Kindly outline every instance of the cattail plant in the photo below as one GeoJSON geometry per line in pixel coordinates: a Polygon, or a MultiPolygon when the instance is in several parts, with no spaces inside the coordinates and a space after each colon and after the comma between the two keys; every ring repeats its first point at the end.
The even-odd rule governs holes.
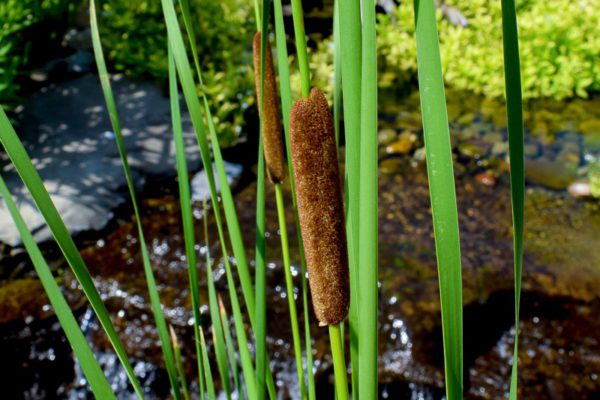
{"type": "MultiPolygon", "coordinates": [[[[296,365],[302,400],[308,397],[304,381],[304,374],[302,358],[302,346],[296,307],[288,241],[282,183],[285,175],[285,161],[283,145],[283,132],[279,107],[279,100],[277,94],[277,87],[271,51],[267,38],[262,36],[262,30],[268,26],[268,20],[263,20],[265,15],[260,16],[262,24],[257,24],[258,30],[253,39],[253,58],[258,108],[261,119],[261,127],[264,157],[268,178],[275,186],[276,199],[286,286],[296,365]]],[[[262,378],[256,380],[262,385],[262,378]]],[[[258,391],[263,391],[261,386],[258,391]]],[[[267,304],[261,304],[263,308],[267,304]]]]}
{"type": "Polygon", "coordinates": [[[283,181],[285,170],[285,162],[283,146],[282,127],[277,91],[277,87],[272,55],[270,46],[266,46],[265,60],[263,81],[264,83],[264,105],[261,107],[261,45],[261,32],[256,32],[253,39],[253,59],[255,74],[257,101],[261,113],[262,125],[263,148],[267,172],[269,179],[272,183],[279,183],[283,181]]]}
{"type": "Polygon", "coordinates": [[[349,277],[343,205],[335,136],[332,118],[327,101],[319,89],[313,87],[308,98],[301,98],[295,102],[290,114],[290,140],[299,218],[309,276],[309,281],[314,309],[320,326],[329,326],[334,362],[337,395],[340,400],[348,397],[345,365],[341,343],[340,324],[348,314],[350,300],[349,277]]]}
{"type": "Polygon", "coordinates": [[[298,209],[309,276],[309,281],[315,314],[321,326],[334,325],[343,321],[347,316],[349,305],[349,283],[344,214],[338,167],[337,150],[331,112],[323,94],[318,88],[313,88],[308,99],[301,98],[294,103],[290,119],[291,147],[297,193],[298,209]]]}

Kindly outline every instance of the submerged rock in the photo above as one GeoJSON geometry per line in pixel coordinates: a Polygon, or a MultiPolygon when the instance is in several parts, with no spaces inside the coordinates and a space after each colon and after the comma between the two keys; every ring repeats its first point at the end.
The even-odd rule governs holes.
{"type": "Polygon", "coordinates": [[[542,159],[531,160],[527,159],[525,165],[525,172],[528,182],[545,186],[552,189],[564,189],[568,187],[570,183],[576,180],[577,176],[577,166],[572,163],[542,159]]]}

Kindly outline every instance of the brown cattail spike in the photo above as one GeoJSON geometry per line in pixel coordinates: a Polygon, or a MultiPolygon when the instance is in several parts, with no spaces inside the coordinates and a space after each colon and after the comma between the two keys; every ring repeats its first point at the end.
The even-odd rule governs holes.
{"type": "Polygon", "coordinates": [[[298,99],[291,110],[290,123],[291,149],[298,204],[298,210],[313,302],[314,310],[321,326],[337,324],[346,318],[349,306],[349,285],[347,253],[343,206],[336,144],[331,113],[327,102],[323,94],[319,89],[313,88],[308,99],[298,99]]]}
{"type": "MultiPolygon", "coordinates": [[[[280,115],[276,81],[270,45],[266,46],[266,58],[264,74],[264,114],[262,118],[263,147],[268,176],[272,183],[278,183],[283,180],[285,172],[285,161],[283,151],[282,127],[280,115]]],[[[261,73],[261,33],[257,32],[254,37],[253,42],[253,56],[256,88],[258,108],[261,108],[260,94],[261,86],[261,81],[260,77],[261,73]]]]}

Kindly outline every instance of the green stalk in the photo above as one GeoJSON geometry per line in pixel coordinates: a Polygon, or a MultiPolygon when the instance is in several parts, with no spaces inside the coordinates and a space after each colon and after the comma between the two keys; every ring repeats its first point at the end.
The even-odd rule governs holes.
{"type": "Polygon", "coordinates": [[[187,164],[180,111],[176,71],[170,44],[168,47],[169,65],[169,93],[176,157],[176,163],[181,212],[188,271],[188,278],[192,302],[192,307],[194,319],[194,326],[195,346],[200,392],[204,394],[204,376],[199,334],[199,329],[201,321],[199,293],[197,271],[197,257],[195,247],[196,242],[195,237],[187,164]]]}
{"type": "Polygon", "coordinates": [[[334,0],[333,32],[334,48],[334,80],[333,103],[333,109],[334,127],[336,139],[336,143],[339,147],[341,112],[342,91],[341,58],[340,24],[339,21],[339,12],[340,14],[339,6],[340,0],[334,0]]]}
{"type": "Polygon", "coordinates": [[[302,399],[306,399],[307,395],[304,377],[302,358],[301,338],[298,324],[298,320],[294,293],[293,280],[291,270],[288,239],[285,218],[285,214],[282,185],[280,183],[275,185],[278,218],[280,230],[282,251],[284,268],[289,311],[292,330],[293,342],[298,377],[301,394],[302,399]]]}
{"type": "Polygon", "coordinates": [[[360,316],[359,335],[359,360],[360,364],[359,387],[359,399],[375,399],[378,395],[378,374],[377,370],[378,338],[378,289],[377,285],[378,277],[378,152],[377,129],[377,69],[375,4],[371,2],[363,2],[362,58],[361,99],[360,180],[359,241],[360,245],[359,258],[359,293],[358,312],[360,316]]]}
{"type": "Polygon", "coordinates": [[[231,391],[227,355],[224,342],[223,321],[221,319],[214,280],[210,257],[207,215],[206,201],[203,202],[204,215],[203,222],[206,247],[206,272],[209,300],[210,317],[213,330],[213,342],[215,350],[217,365],[223,386],[227,399],[231,399],[231,391]]]}
{"type": "Polygon", "coordinates": [[[515,337],[510,389],[510,400],[517,400],[519,316],[523,259],[524,204],[525,200],[524,153],[523,116],[518,36],[517,19],[514,0],[502,0],[503,45],[508,127],[512,213],[514,249],[514,277],[515,299],[515,337]]]}
{"type": "Polygon", "coordinates": [[[359,378],[360,374],[359,345],[359,313],[358,309],[359,301],[358,251],[359,217],[360,168],[361,90],[362,41],[360,0],[340,0],[339,6],[339,27],[341,54],[341,63],[344,118],[346,149],[345,181],[347,233],[349,260],[351,296],[349,315],[350,350],[352,374],[352,392],[355,400],[359,399],[359,378]]]}
{"type": "Polygon", "coordinates": [[[265,379],[267,368],[267,314],[266,310],[267,306],[266,260],[266,253],[265,232],[266,228],[265,207],[265,188],[264,183],[265,171],[262,143],[262,136],[259,135],[257,188],[256,199],[256,258],[255,263],[256,309],[255,332],[256,348],[257,398],[261,399],[265,398],[265,379]]]}
{"type": "Polygon", "coordinates": [[[316,392],[313,369],[313,358],[311,340],[309,311],[308,300],[308,283],[306,271],[307,270],[297,209],[295,185],[290,143],[289,119],[292,102],[291,96],[290,77],[286,39],[281,0],[274,0],[275,27],[277,50],[277,64],[280,81],[280,94],[282,106],[285,144],[294,213],[300,261],[301,271],[302,298],[306,356],[306,370],[308,385],[308,398],[311,400],[316,400],[316,392]]]}
{"type": "Polygon", "coordinates": [[[463,365],[462,332],[462,285],[459,231],[452,156],[443,82],[434,0],[414,0],[418,70],[427,165],[439,279],[443,339],[446,388],[446,399],[455,400],[462,398],[463,365]]]}
{"type": "Polygon", "coordinates": [[[0,195],[5,201],[6,206],[18,230],[38,276],[54,310],[67,339],[77,357],[85,376],[95,397],[99,399],[116,399],[116,398],[83,333],[69,306],[53,276],[51,271],[19,211],[1,175],[0,176],[0,195]]]}
{"type": "Polygon", "coordinates": [[[333,358],[335,381],[335,388],[336,398],[339,400],[348,400],[349,396],[348,389],[346,364],[345,361],[343,344],[342,323],[334,325],[329,325],[329,332],[331,348],[333,358]]]}
{"type": "Polygon", "coordinates": [[[309,67],[307,46],[303,15],[302,0],[291,0],[293,21],[295,36],[295,41],[301,81],[301,89],[302,97],[308,97],[310,90],[310,74],[309,67]]]}

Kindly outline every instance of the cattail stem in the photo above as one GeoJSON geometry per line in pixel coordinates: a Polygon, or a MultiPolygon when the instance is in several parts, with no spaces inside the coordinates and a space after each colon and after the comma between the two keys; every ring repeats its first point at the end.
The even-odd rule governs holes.
{"type": "Polygon", "coordinates": [[[331,349],[333,358],[335,382],[335,387],[337,398],[337,400],[348,400],[349,396],[348,390],[347,375],[343,344],[343,338],[341,326],[343,324],[339,323],[334,325],[329,325],[329,332],[331,349]]]}
{"type": "Polygon", "coordinates": [[[284,201],[283,196],[283,191],[281,183],[277,183],[275,186],[277,209],[280,232],[283,260],[286,285],[286,291],[288,302],[292,332],[294,352],[299,383],[302,399],[307,398],[307,394],[304,377],[304,373],[302,359],[302,349],[300,332],[298,322],[294,291],[293,281],[291,271],[288,236],[286,227],[284,201]]]}
{"type": "Polygon", "coordinates": [[[307,46],[303,15],[302,2],[301,0],[291,0],[293,21],[294,27],[296,48],[300,74],[301,79],[302,97],[308,97],[310,89],[310,73],[309,68],[307,46]]]}

